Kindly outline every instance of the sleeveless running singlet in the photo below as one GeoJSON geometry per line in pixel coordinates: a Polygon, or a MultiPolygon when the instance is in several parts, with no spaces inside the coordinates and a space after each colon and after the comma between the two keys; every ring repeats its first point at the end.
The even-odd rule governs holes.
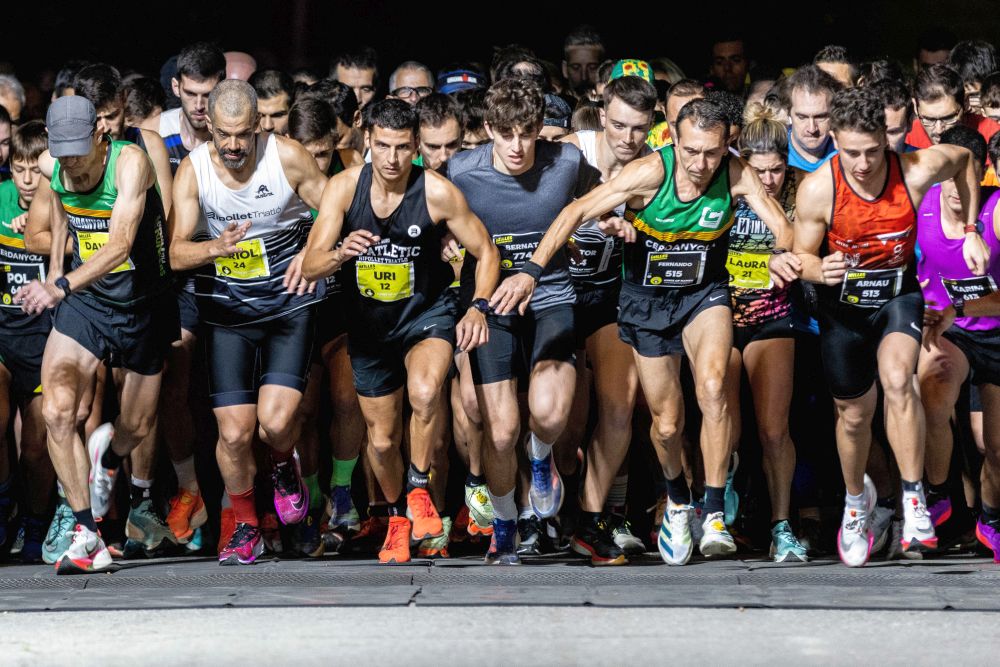
{"type": "Polygon", "coordinates": [[[826,237],[829,252],[843,251],[849,269],[839,290],[841,302],[859,307],[880,307],[910,286],[903,285],[912,278],[914,268],[914,250],[917,236],[915,211],[905,184],[898,155],[886,150],[887,170],[886,184],[874,200],[867,200],[858,195],[846,180],[839,154],[830,159],[834,188],[834,198],[830,224],[826,237]]]}
{"type": "MultiPolygon", "coordinates": [[[[1000,242],[997,238],[993,223],[993,213],[1000,199],[1000,191],[994,192],[982,208],[979,217],[982,227],[982,237],[990,252],[989,266],[985,275],[977,277],[969,270],[963,257],[964,236],[954,239],[946,237],[941,225],[941,188],[939,184],[933,186],[926,194],[920,206],[918,214],[917,241],[923,253],[917,265],[917,274],[920,282],[929,281],[922,289],[927,302],[935,302],[933,308],[939,310],[944,308],[960,296],[965,300],[975,299],[995,291],[1000,283],[1000,242]]],[[[963,329],[975,331],[1000,329],[1000,317],[966,317],[956,318],[955,325],[963,329]]]]}
{"type": "Polygon", "coordinates": [[[204,321],[223,326],[237,326],[276,318],[320,300],[325,292],[321,283],[314,294],[288,294],[282,283],[289,264],[303,248],[312,224],[310,209],[299,197],[288,182],[279,158],[277,140],[270,133],[257,136],[255,171],[249,183],[239,190],[232,190],[221,181],[212,163],[209,144],[202,144],[190,153],[190,159],[198,183],[201,214],[199,224],[201,231],[195,233],[195,240],[217,238],[230,223],[251,222],[247,235],[239,244],[240,251],[231,256],[217,258],[207,271],[196,275],[196,292],[204,321]]]}
{"type": "MultiPolygon", "coordinates": [[[[128,258],[111,272],[81,291],[106,304],[117,307],[129,307],[159,294],[171,284],[172,276],[169,266],[165,236],[164,210],[156,180],[146,191],[144,208],[128,258]]],[[[73,243],[72,269],[76,269],[89,259],[96,251],[108,242],[110,221],[118,193],[115,183],[117,162],[122,150],[132,143],[124,141],[112,141],[107,147],[107,156],[103,178],[88,192],[70,192],[62,183],[60,162],[56,159],[52,176],[51,185],[68,217],[69,230],[73,243]]]]}
{"type": "Polygon", "coordinates": [[[48,329],[50,324],[40,318],[50,321],[50,314],[29,315],[22,310],[21,306],[13,303],[13,295],[22,287],[36,279],[44,282],[46,273],[46,258],[27,252],[23,235],[14,231],[11,225],[12,220],[27,212],[19,206],[19,196],[13,180],[0,183],[0,280],[4,281],[0,295],[0,327],[7,329],[26,329],[38,322],[39,328],[48,329]]]}
{"type": "Polygon", "coordinates": [[[733,223],[733,204],[729,181],[729,156],[724,157],[704,194],[686,203],[676,195],[674,146],[667,146],[659,151],[664,166],[664,180],[654,198],[642,210],[626,209],[625,219],[632,223],[637,233],[636,242],[624,244],[623,278],[626,285],[655,293],[662,288],[694,287],[712,281],[727,280],[726,261],[730,227],[733,223]]]}
{"type": "Polygon", "coordinates": [[[123,140],[133,143],[140,147],[145,152],[148,154],[148,150],[144,140],[140,129],[135,127],[126,127],[123,134],[123,140]]]}
{"type": "Polygon", "coordinates": [[[418,316],[434,304],[453,280],[454,274],[451,265],[440,259],[441,231],[428,212],[425,191],[425,174],[423,168],[412,166],[407,189],[401,202],[387,218],[378,218],[371,205],[372,167],[367,163],[361,170],[352,203],[344,219],[343,236],[360,229],[368,230],[381,239],[363,254],[343,265],[340,270],[344,292],[354,305],[348,327],[353,331],[362,331],[374,340],[393,337],[403,331],[418,316]]]}
{"type": "Polygon", "coordinates": [[[163,139],[168,155],[172,174],[176,174],[177,169],[184,157],[188,155],[190,151],[184,147],[181,137],[181,107],[161,112],[158,132],[163,139]]]}

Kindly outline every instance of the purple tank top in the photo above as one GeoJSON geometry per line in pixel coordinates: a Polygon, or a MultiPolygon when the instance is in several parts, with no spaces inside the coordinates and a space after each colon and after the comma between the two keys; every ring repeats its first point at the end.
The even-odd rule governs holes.
{"type": "MultiPolygon", "coordinates": [[[[920,254],[917,271],[920,282],[929,281],[923,289],[925,301],[934,303],[933,308],[939,311],[951,303],[951,298],[942,280],[960,280],[976,278],[967,267],[962,252],[964,238],[952,239],[946,237],[941,226],[941,185],[934,185],[926,194],[918,210],[917,238],[920,254]]],[[[990,260],[986,275],[992,277],[996,286],[1000,286],[1000,242],[997,238],[993,224],[993,212],[1000,199],[1000,190],[992,194],[982,208],[978,218],[982,226],[982,236],[990,251],[990,260]]],[[[955,324],[965,330],[991,330],[1000,328],[1000,317],[967,317],[956,319],[955,324]]]]}

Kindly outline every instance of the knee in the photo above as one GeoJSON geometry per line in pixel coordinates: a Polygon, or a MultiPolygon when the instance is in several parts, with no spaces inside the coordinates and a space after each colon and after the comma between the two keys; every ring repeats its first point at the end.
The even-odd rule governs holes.
{"type": "MultiPolygon", "coordinates": [[[[42,415],[48,430],[56,436],[62,436],[74,430],[78,423],[77,407],[70,397],[60,392],[51,392],[43,395],[42,415]]],[[[89,413],[83,415],[84,422],[89,413]]]]}
{"type": "Polygon", "coordinates": [[[252,428],[246,428],[244,425],[233,423],[227,424],[219,424],[218,433],[219,431],[219,447],[229,455],[233,455],[243,450],[249,450],[252,444],[252,428]]]}
{"type": "Polygon", "coordinates": [[[726,400],[725,381],[725,371],[707,373],[696,385],[696,393],[700,408],[707,417],[720,417],[726,400]]]}
{"type": "Polygon", "coordinates": [[[880,378],[887,401],[892,402],[900,402],[908,398],[914,394],[913,375],[910,369],[898,364],[880,373],[880,378]]]}
{"type": "Polygon", "coordinates": [[[391,433],[374,429],[369,429],[369,437],[368,442],[371,453],[377,458],[380,459],[392,453],[396,448],[396,438],[392,437],[391,433]]]}
{"type": "Polygon", "coordinates": [[[515,446],[519,433],[519,425],[517,421],[493,425],[490,429],[490,438],[494,449],[498,452],[503,453],[511,451],[515,446]]]}
{"type": "Polygon", "coordinates": [[[538,429],[548,432],[560,432],[565,428],[572,399],[572,392],[548,392],[539,397],[533,396],[531,402],[531,420],[538,429]]]}
{"type": "Polygon", "coordinates": [[[788,429],[787,424],[782,425],[778,424],[765,424],[758,429],[758,433],[765,456],[780,449],[788,438],[788,429]]]}
{"type": "Polygon", "coordinates": [[[871,429],[871,424],[873,416],[873,411],[854,406],[847,406],[849,407],[838,408],[838,419],[840,423],[840,427],[848,434],[859,434],[871,429]]]}
{"type": "Polygon", "coordinates": [[[670,442],[678,438],[683,429],[683,419],[675,419],[667,417],[659,417],[653,419],[652,430],[652,435],[654,439],[662,443],[670,442]]]}
{"type": "Polygon", "coordinates": [[[414,414],[418,415],[424,418],[428,418],[439,405],[443,395],[440,386],[431,381],[424,379],[418,379],[408,383],[407,392],[409,401],[414,414]]]}
{"type": "Polygon", "coordinates": [[[272,404],[267,406],[260,406],[258,413],[258,420],[263,433],[272,443],[275,438],[283,438],[296,424],[295,420],[297,409],[286,405],[278,404],[272,404]]]}

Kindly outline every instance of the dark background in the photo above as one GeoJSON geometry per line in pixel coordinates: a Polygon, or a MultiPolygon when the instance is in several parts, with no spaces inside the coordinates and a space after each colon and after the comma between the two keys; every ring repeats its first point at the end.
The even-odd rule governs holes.
{"type": "Polygon", "coordinates": [[[909,65],[918,33],[936,24],[951,28],[960,39],[977,38],[1000,42],[1000,4],[996,0],[932,1],[927,0],[754,2],[623,2],[616,0],[607,3],[495,1],[483,3],[286,0],[227,2],[200,0],[59,3],[50,1],[4,0],[0,12],[0,63],[7,62],[22,79],[31,80],[72,58],[110,62],[120,67],[156,74],[164,60],[186,43],[202,39],[216,40],[226,50],[245,50],[256,56],[261,67],[315,65],[325,69],[332,54],[364,45],[376,47],[384,76],[403,59],[419,59],[435,69],[453,60],[470,59],[488,63],[492,45],[516,42],[532,47],[540,57],[559,62],[563,37],[575,24],[590,23],[602,34],[610,57],[671,57],[691,76],[704,75],[712,36],[733,27],[746,34],[750,58],[769,65],[794,66],[806,61],[824,44],[837,43],[848,47],[858,60],[889,56],[909,65]]]}

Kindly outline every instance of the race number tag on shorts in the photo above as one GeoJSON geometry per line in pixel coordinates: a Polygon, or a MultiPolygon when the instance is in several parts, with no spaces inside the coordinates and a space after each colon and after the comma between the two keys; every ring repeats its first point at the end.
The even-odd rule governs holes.
{"type": "MultiPolygon", "coordinates": [[[[463,262],[466,254],[466,250],[464,247],[460,247],[459,251],[460,255],[456,258],[454,258],[449,262],[452,264],[463,262]]],[[[449,288],[456,288],[460,287],[460,278],[456,278],[449,286],[449,288]]]]}
{"type": "Polygon", "coordinates": [[[699,284],[702,280],[706,255],[706,250],[684,251],[652,252],[648,253],[645,274],[643,278],[643,286],[652,287],[681,287],[699,284]]]}
{"type": "Polygon", "coordinates": [[[882,306],[899,294],[902,286],[904,267],[893,269],[871,270],[850,269],[846,271],[842,285],[841,302],[855,306],[869,308],[877,308],[882,306]]]}
{"type": "Polygon", "coordinates": [[[44,265],[29,263],[6,263],[0,265],[1,276],[5,283],[2,292],[2,306],[13,306],[13,295],[22,287],[34,280],[45,281],[44,265]]]}
{"type": "Polygon", "coordinates": [[[356,275],[359,292],[364,296],[382,302],[393,302],[409,298],[413,295],[414,267],[413,262],[387,263],[381,263],[358,260],[356,264],[356,275]]]}
{"type": "Polygon", "coordinates": [[[215,259],[216,276],[238,280],[248,280],[270,277],[269,264],[265,241],[261,238],[243,239],[237,243],[239,250],[231,255],[215,259]]]}
{"type": "Polygon", "coordinates": [[[730,276],[730,285],[738,288],[767,290],[773,288],[773,282],[769,269],[770,254],[729,250],[727,257],[727,266],[730,276]]]}
{"type": "MultiPolygon", "coordinates": [[[[76,234],[78,242],[79,253],[82,261],[87,262],[93,255],[93,254],[107,243],[109,239],[109,233],[105,232],[93,232],[77,231],[76,234]]],[[[124,263],[114,269],[109,273],[115,273],[135,270],[135,265],[129,257],[124,263]]]]}
{"type": "Polygon", "coordinates": [[[961,299],[965,301],[977,299],[992,293],[996,291],[997,287],[992,277],[988,275],[961,279],[951,279],[941,278],[941,281],[952,302],[961,299]]]}
{"type": "Polygon", "coordinates": [[[567,251],[570,272],[573,277],[587,277],[597,275],[606,271],[614,251],[615,238],[605,236],[602,232],[595,234],[577,234],[572,237],[567,251]]]}
{"type": "Polygon", "coordinates": [[[500,267],[502,271],[516,271],[521,269],[526,262],[530,260],[541,239],[542,234],[537,232],[531,233],[493,235],[493,242],[497,247],[500,258],[500,267]]]}

